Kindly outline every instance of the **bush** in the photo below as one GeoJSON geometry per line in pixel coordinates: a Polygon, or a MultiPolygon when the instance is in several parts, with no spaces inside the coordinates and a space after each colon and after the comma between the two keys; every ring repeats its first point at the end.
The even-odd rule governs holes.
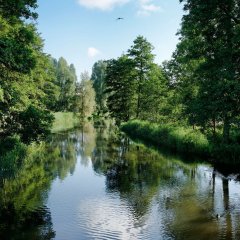
{"type": "Polygon", "coordinates": [[[17,133],[20,135],[21,140],[25,143],[29,143],[32,141],[37,141],[41,140],[51,133],[51,129],[54,118],[52,114],[48,111],[46,110],[42,110],[33,106],[29,106],[27,110],[23,112],[21,112],[19,116],[20,128],[17,133]]]}
{"type": "Polygon", "coordinates": [[[8,137],[0,141],[0,171],[1,175],[12,174],[14,174],[14,171],[18,169],[26,155],[27,149],[26,145],[25,145],[21,142],[19,138],[15,137],[8,137]]]}

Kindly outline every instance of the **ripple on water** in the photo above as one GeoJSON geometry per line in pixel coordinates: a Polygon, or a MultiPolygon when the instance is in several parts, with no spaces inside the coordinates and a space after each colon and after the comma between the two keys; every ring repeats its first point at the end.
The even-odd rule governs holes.
{"type": "Polygon", "coordinates": [[[149,239],[149,234],[146,230],[147,227],[144,220],[136,218],[133,213],[126,204],[115,197],[108,197],[100,199],[90,199],[87,201],[81,201],[78,210],[78,224],[81,230],[88,238],[95,239],[149,239]]]}

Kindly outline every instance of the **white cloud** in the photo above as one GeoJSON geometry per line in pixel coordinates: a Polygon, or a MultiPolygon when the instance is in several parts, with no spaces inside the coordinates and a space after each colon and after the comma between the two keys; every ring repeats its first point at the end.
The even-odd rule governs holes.
{"type": "Polygon", "coordinates": [[[130,1],[131,0],[78,0],[78,3],[83,6],[91,9],[96,8],[102,10],[110,10],[117,6],[122,5],[130,1]]]}
{"type": "Polygon", "coordinates": [[[93,47],[89,47],[88,50],[88,56],[89,58],[93,58],[101,53],[100,52],[98,49],[97,49],[93,47]]]}
{"type": "Polygon", "coordinates": [[[147,16],[151,14],[152,13],[161,11],[161,7],[157,5],[154,4],[152,0],[139,0],[140,9],[139,9],[137,13],[139,14],[137,15],[147,16]]]}

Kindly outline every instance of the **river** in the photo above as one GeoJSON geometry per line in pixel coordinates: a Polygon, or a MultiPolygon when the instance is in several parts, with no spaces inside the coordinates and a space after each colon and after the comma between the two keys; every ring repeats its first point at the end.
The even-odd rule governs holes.
{"type": "Polygon", "coordinates": [[[94,129],[91,125],[87,125],[84,129],[74,130],[64,133],[54,134],[46,144],[41,144],[17,169],[1,171],[0,182],[0,240],[21,239],[25,240],[52,239],[65,240],[110,239],[161,239],[165,240],[178,239],[240,239],[240,187],[239,176],[235,175],[224,176],[217,171],[209,164],[185,161],[177,156],[166,154],[132,141],[125,136],[106,129],[94,129]]]}

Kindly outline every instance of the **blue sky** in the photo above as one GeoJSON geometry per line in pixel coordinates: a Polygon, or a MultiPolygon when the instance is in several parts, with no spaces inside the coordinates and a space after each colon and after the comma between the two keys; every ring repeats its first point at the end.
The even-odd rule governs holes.
{"type": "Polygon", "coordinates": [[[182,7],[177,0],[38,0],[39,9],[37,10],[39,15],[38,21],[38,29],[42,37],[45,41],[45,51],[56,58],[63,56],[69,63],[73,63],[77,70],[77,75],[86,70],[90,72],[93,64],[100,59],[109,59],[118,57],[129,49],[132,44],[134,39],[139,35],[143,35],[155,48],[154,52],[156,55],[156,63],[160,63],[164,60],[170,59],[172,53],[178,41],[178,37],[175,35],[180,26],[181,19],[183,14],[182,7]],[[116,21],[117,17],[123,17],[125,20],[116,21]]]}

